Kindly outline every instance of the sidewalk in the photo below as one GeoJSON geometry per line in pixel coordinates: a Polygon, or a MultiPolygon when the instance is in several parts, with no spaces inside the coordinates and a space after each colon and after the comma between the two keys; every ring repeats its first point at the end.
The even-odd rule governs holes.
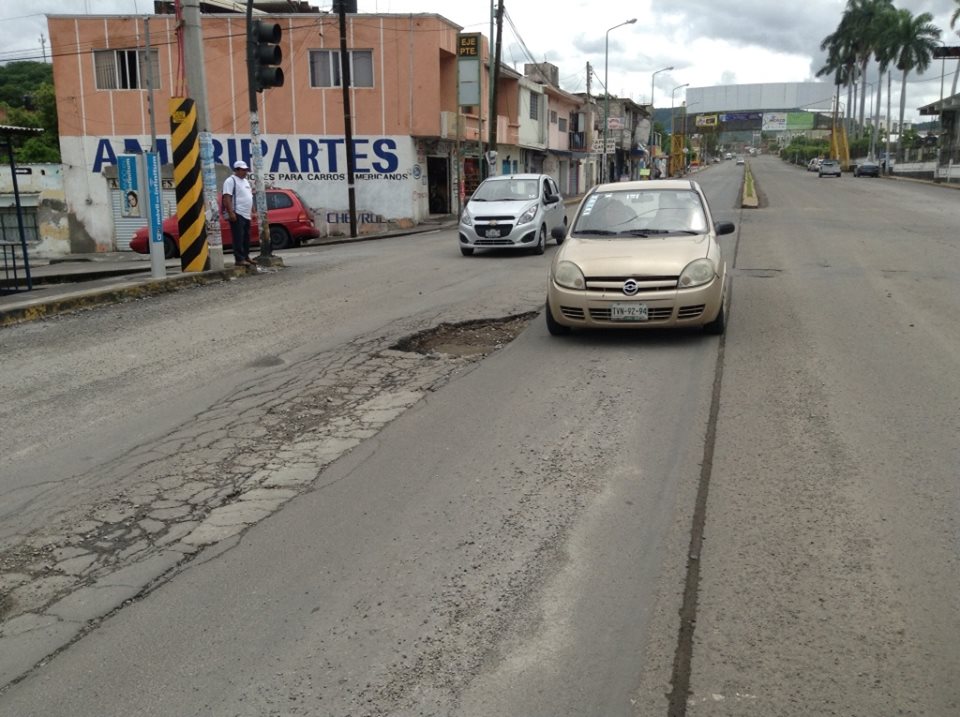
{"type": "MultiPolygon", "coordinates": [[[[30,268],[33,290],[0,294],[0,327],[43,318],[81,309],[112,304],[135,298],[176,291],[186,286],[213,283],[256,274],[253,270],[234,266],[228,251],[225,257],[225,269],[216,271],[181,273],[179,259],[165,261],[167,276],[161,279],[152,279],[150,256],[127,251],[67,256],[51,260],[30,258],[30,268]]],[[[351,237],[322,237],[304,246],[331,245],[385,239],[454,228],[457,224],[456,214],[432,219],[409,229],[351,237]]],[[[24,271],[19,267],[20,285],[25,285],[24,271]]],[[[282,252],[276,255],[282,259],[282,252]]]]}

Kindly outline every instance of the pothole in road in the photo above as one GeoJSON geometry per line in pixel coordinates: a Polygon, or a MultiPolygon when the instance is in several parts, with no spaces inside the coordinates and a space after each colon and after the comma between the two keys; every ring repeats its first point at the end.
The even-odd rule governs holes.
{"type": "Polygon", "coordinates": [[[428,354],[433,353],[465,357],[469,357],[488,354],[510,343],[539,313],[528,312],[522,314],[498,318],[473,320],[451,324],[443,323],[433,328],[422,331],[402,339],[390,348],[400,351],[428,354]]]}

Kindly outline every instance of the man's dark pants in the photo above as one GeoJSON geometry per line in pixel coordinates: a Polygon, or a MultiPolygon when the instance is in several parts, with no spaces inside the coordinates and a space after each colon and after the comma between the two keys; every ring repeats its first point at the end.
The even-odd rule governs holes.
{"type": "Polygon", "coordinates": [[[232,239],[232,248],[236,263],[242,263],[249,260],[250,242],[250,230],[251,224],[250,219],[244,217],[236,213],[236,221],[229,221],[232,239]]]}

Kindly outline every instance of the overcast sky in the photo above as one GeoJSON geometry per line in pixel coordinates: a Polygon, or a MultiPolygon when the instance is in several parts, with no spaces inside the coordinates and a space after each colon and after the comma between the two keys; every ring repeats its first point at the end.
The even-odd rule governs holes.
{"type": "MultiPolygon", "coordinates": [[[[505,21],[503,62],[521,70],[525,62],[546,60],[558,66],[562,88],[572,92],[587,90],[587,62],[593,66],[592,93],[602,92],[607,36],[610,93],[649,103],[652,71],[671,66],[675,69],[656,75],[655,105],[669,107],[673,88],[688,83],[692,87],[770,82],[812,81],[824,58],[819,48],[821,40],[837,27],[846,0],[669,0],[624,2],[624,11],[594,0],[504,0],[505,9],[516,31],[505,21]],[[637,23],[607,30],[634,17],[637,23]]],[[[7,37],[0,59],[41,59],[41,35],[46,36],[46,14],[135,14],[152,12],[152,0],[0,0],[0,21],[7,37]]],[[[440,14],[471,32],[490,33],[490,0],[358,0],[359,12],[431,12],[440,14]]],[[[936,60],[923,76],[911,76],[907,92],[907,118],[918,119],[916,108],[940,98],[941,61],[936,60]]],[[[895,0],[895,5],[915,13],[930,12],[948,45],[960,45],[960,37],[949,28],[949,17],[957,7],[955,0],[895,0]]],[[[957,60],[946,62],[945,94],[949,94],[957,60]]],[[[893,115],[898,116],[899,75],[894,76],[893,115]]],[[[330,9],[331,0],[316,0],[312,3],[323,10],[330,9]]],[[[683,99],[685,89],[673,93],[678,105],[683,99]]],[[[825,95],[829,97],[833,88],[826,82],[825,95]]],[[[867,81],[877,78],[874,69],[867,81]]]]}

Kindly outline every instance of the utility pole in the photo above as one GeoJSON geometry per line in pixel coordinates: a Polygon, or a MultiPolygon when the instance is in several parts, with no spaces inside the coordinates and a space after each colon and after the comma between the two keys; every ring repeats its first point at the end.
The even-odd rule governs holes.
{"type": "Polygon", "coordinates": [[[204,56],[200,18],[200,0],[183,0],[184,46],[184,59],[189,93],[195,104],[197,114],[207,239],[211,269],[218,271],[224,269],[224,260],[220,222],[220,208],[217,200],[218,190],[208,107],[204,56]]]}
{"type": "MultiPolygon", "coordinates": [[[[150,15],[144,18],[147,68],[148,112],[150,119],[151,142],[150,153],[157,153],[157,143],[155,102],[153,82],[153,64],[150,31],[150,15]]],[[[151,234],[149,245],[149,252],[151,260],[151,278],[165,278],[166,272],[164,246],[159,237],[151,234]]],[[[154,213],[153,201],[159,201],[162,196],[162,187],[156,198],[150,192],[146,192],[151,217],[154,213]]],[[[145,158],[140,159],[145,162],[142,170],[145,178],[147,174],[147,166],[145,158]]],[[[151,231],[158,231],[152,228],[151,231]]]]}
{"type": "Polygon", "coordinates": [[[355,161],[353,145],[353,135],[351,105],[350,99],[351,77],[346,32],[346,0],[335,0],[334,4],[337,9],[339,21],[341,73],[343,103],[344,107],[344,129],[347,172],[348,201],[350,224],[350,238],[356,238],[357,232],[355,186],[355,161]]]}
{"type": "Polygon", "coordinates": [[[40,39],[41,46],[42,50],[43,61],[45,64],[47,60],[46,58],[46,54],[45,50],[46,40],[45,36],[41,34],[40,39]]]}
{"type": "Polygon", "coordinates": [[[497,145],[498,141],[497,114],[496,108],[497,104],[497,91],[501,58],[502,24],[504,8],[503,0],[499,0],[496,16],[496,33],[495,55],[491,62],[491,70],[490,74],[492,85],[490,95],[490,128],[488,153],[490,174],[495,175],[497,145]]]}

